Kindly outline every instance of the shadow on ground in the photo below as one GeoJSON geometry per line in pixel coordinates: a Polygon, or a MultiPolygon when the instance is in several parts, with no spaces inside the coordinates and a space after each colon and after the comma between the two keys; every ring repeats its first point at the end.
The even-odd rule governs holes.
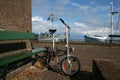
{"type": "Polygon", "coordinates": [[[70,80],[94,80],[92,72],[84,71],[79,71],[79,73],[75,75],[70,77],[70,80]]]}
{"type": "Polygon", "coordinates": [[[59,74],[64,75],[60,69],[59,70],[58,66],[53,66],[55,67],[48,67],[48,70],[52,71],[59,74]]]}
{"type": "MultiPolygon", "coordinates": [[[[79,71],[76,75],[72,76],[69,77],[70,80],[94,80],[93,73],[92,72],[84,71],[79,71]]],[[[49,70],[59,74],[64,75],[60,69],[57,68],[59,67],[53,67],[55,68],[50,68],[49,70]]]]}

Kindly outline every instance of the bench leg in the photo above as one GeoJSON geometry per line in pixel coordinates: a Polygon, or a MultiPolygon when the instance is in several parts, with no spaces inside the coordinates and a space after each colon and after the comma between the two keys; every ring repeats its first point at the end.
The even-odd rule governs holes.
{"type": "Polygon", "coordinates": [[[0,67],[0,80],[5,80],[8,72],[9,72],[9,66],[3,66],[5,67],[0,67]]]}

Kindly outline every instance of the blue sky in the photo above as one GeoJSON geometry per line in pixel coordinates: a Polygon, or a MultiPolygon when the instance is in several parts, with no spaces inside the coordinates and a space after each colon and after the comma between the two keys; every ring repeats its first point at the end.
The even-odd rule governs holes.
{"type": "MultiPolygon", "coordinates": [[[[32,31],[36,33],[44,33],[49,31],[49,29],[57,29],[56,35],[57,34],[63,34],[65,33],[65,29],[64,25],[60,22],[59,18],[62,18],[71,28],[71,38],[74,39],[81,39],[86,34],[95,35],[93,34],[100,35],[103,33],[105,27],[105,35],[110,34],[110,1],[112,0],[32,0],[32,31]],[[53,9],[54,18],[54,22],[48,21],[47,19],[48,17],[51,13],[51,9],[53,9]]],[[[120,6],[120,0],[114,0],[114,10],[117,11],[119,10],[120,6]]],[[[117,16],[116,14],[114,18],[115,22],[116,22],[117,18],[117,16]]]]}

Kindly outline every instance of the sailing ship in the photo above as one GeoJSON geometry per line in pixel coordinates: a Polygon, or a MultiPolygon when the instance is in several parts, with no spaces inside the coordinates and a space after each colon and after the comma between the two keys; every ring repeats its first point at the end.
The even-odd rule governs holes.
{"type": "MultiPolygon", "coordinates": [[[[101,35],[103,36],[99,35],[88,35],[88,34],[84,36],[85,40],[85,42],[99,43],[103,43],[107,42],[108,36],[105,36],[101,35]]],[[[114,15],[119,12],[114,12],[113,9],[113,0],[111,2],[111,35],[113,35],[113,15],[114,15]]]]}
{"type": "Polygon", "coordinates": [[[106,36],[94,35],[87,35],[83,36],[85,37],[85,42],[89,42],[98,43],[103,43],[107,42],[107,37],[106,36]]]}

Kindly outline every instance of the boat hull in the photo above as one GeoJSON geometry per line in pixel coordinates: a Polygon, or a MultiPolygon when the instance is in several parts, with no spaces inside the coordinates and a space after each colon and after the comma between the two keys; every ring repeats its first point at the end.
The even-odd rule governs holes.
{"type": "Polygon", "coordinates": [[[86,42],[99,43],[105,43],[107,39],[106,37],[99,37],[101,36],[98,37],[85,35],[84,38],[85,38],[85,42],[86,42]]]}

